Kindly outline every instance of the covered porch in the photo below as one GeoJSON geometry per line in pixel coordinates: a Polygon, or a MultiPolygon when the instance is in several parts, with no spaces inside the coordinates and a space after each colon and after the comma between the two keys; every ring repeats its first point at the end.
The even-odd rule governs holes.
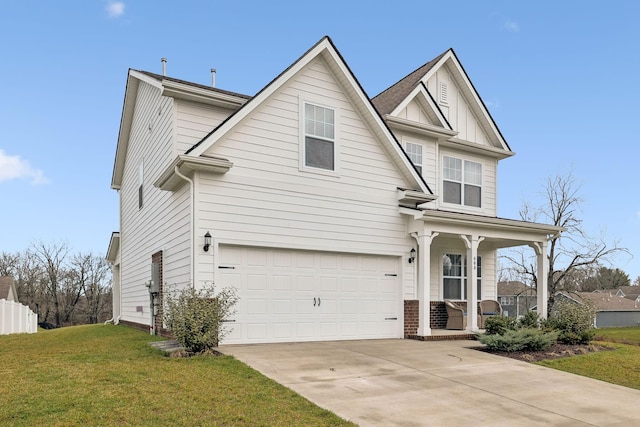
{"type": "Polygon", "coordinates": [[[455,212],[401,208],[401,212],[409,216],[409,233],[415,240],[417,253],[414,265],[415,291],[413,299],[405,298],[405,337],[421,339],[442,336],[474,335],[481,332],[478,320],[478,301],[483,300],[497,300],[497,250],[503,248],[529,246],[536,256],[538,284],[537,300],[540,317],[547,318],[547,273],[548,269],[547,250],[548,239],[562,231],[562,227],[455,212]],[[447,317],[444,299],[452,300],[466,308],[466,328],[459,335],[453,330],[446,329],[447,317]]]}

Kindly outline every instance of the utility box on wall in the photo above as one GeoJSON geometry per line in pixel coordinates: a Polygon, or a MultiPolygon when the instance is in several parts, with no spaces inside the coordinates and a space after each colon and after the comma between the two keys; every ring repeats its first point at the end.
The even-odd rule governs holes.
{"type": "Polygon", "coordinates": [[[151,281],[149,289],[149,292],[154,293],[159,293],[160,289],[160,265],[156,263],[152,263],[151,266],[151,281]]]}

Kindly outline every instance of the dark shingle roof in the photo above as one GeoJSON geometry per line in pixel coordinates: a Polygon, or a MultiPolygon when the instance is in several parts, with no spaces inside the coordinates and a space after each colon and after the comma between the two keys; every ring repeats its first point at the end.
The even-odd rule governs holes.
{"type": "Polygon", "coordinates": [[[155,79],[159,81],[166,80],[178,83],[211,91],[247,99],[251,99],[251,96],[238,93],[230,91],[224,90],[214,87],[195,83],[175,78],[165,76],[153,73],[147,71],[137,70],[132,69],[132,70],[143,74],[155,79]]]}
{"type": "Polygon", "coordinates": [[[8,299],[10,293],[12,288],[13,282],[13,278],[11,277],[4,276],[0,276],[0,299],[8,299]]]}
{"type": "Polygon", "coordinates": [[[372,102],[377,110],[382,115],[390,114],[409,94],[419,83],[420,81],[433,67],[448,51],[448,50],[420,67],[402,79],[373,98],[372,102]]]}
{"type": "Polygon", "coordinates": [[[497,286],[498,292],[498,296],[515,296],[524,294],[531,295],[536,295],[536,290],[519,281],[501,281],[503,282],[498,282],[497,286]]]}

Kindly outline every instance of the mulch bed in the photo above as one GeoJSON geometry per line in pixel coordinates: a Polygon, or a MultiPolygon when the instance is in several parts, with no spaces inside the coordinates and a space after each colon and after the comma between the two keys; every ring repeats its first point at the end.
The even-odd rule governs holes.
{"type": "Polygon", "coordinates": [[[521,351],[513,352],[491,351],[486,348],[478,348],[482,351],[497,355],[511,358],[527,362],[537,362],[545,360],[551,360],[579,355],[587,354],[601,351],[614,350],[614,348],[596,344],[584,344],[572,345],[556,343],[546,350],[538,351],[521,351]]]}

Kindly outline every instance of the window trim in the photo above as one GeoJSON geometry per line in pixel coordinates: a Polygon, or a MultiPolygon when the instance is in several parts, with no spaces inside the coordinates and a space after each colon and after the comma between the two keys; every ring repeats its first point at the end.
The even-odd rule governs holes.
{"type": "Polygon", "coordinates": [[[404,149],[407,156],[417,170],[421,176],[424,176],[424,147],[422,144],[410,141],[404,140],[404,149]],[[412,154],[409,149],[409,144],[416,147],[420,147],[420,158],[421,160],[419,164],[414,161],[412,157],[412,154]]]}
{"type": "MultiPolygon", "coordinates": [[[[442,299],[453,299],[444,297],[444,278],[455,278],[460,280],[460,292],[461,298],[453,300],[460,301],[468,301],[466,294],[467,290],[466,289],[468,275],[467,274],[467,255],[459,250],[445,250],[440,258],[440,271],[441,275],[440,286],[440,294],[442,299]],[[461,257],[461,276],[449,276],[444,274],[444,256],[456,255],[461,257]]],[[[476,268],[478,272],[476,290],[477,288],[477,300],[480,301],[482,296],[482,255],[478,254],[476,260],[476,268]]]]}
{"type": "Polygon", "coordinates": [[[299,145],[299,170],[302,171],[337,177],[339,173],[340,166],[338,152],[339,154],[339,112],[338,108],[326,104],[326,103],[310,98],[299,98],[299,132],[300,136],[299,145]],[[308,135],[306,131],[306,105],[310,105],[327,109],[333,111],[333,126],[334,130],[333,139],[325,138],[321,136],[312,135],[308,135]],[[308,136],[327,141],[333,142],[333,170],[312,166],[306,165],[306,137],[308,136]]]}
{"type": "Polygon", "coordinates": [[[442,197],[442,203],[446,205],[453,206],[462,207],[477,210],[483,209],[483,203],[485,168],[483,162],[461,157],[458,157],[454,155],[443,154],[441,158],[441,165],[440,169],[441,173],[440,185],[442,197]],[[445,179],[445,159],[448,158],[461,161],[461,180],[459,181],[452,179],[445,179]],[[445,182],[455,183],[460,185],[460,203],[451,202],[445,201],[445,182]],[[479,201],[481,202],[479,206],[470,205],[465,203],[465,190],[467,186],[477,187],[480,191],[479,201]],[[466,180],[467,163],[479,165],[480,167],[480,184],[473,183],[466,180]]]}

